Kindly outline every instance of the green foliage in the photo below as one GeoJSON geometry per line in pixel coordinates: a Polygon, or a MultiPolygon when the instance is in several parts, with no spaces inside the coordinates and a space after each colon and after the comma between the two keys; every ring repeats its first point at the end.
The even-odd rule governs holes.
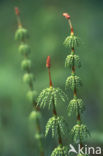
{"type": "MultiPolygon", "coordinates": [[[[35,137],[38,141],[39,148],[40,152],[41,153],[39,154],[44,156],[44,151],[42,141],[43,135],[41,133],[40,119],[41,117],[40,110],[35,106],[37,106],[36,99],[36,93],[34,89],[33,91],[34,86],[33,83],[34,77],[33,79],[33,74],[31,72],[31,60],[29,59],[29,55],[31,51],[30,45],[26,44],[27,40],[29,37],[28,30],[23,28],[21,27],[23,26],[20,27],[19,23],[21,24],[20,19],[20,17],[16,17],[18,18],[19,21],[18,20],[18,25],[20,28],[18,28],[17,32],[16,30],[15,39],[18,40],[20,43],[19,48],[19,52],[23,55],[24,59],[21,63],[21,66],[24,71],[25,69],[25,73],[23,77],[23,81],[28,84],[30,90],[27,95],[29,99],[33,106],[34,110],[34,111],[31,112],[30,116],[30,120],[33,120],[33,124],[35,124],[35,137]]],[[[16,12],[17,16],[18,16],[18,13],[17,12],[19,12],[18,8],[16,8],[16,12]]]]}
{"type": "Polygon", "coordinates": [[[49,109],[50,107],[53,103],[53,101],[56,106],[59,102],[63,101],[61,102],[65,102],[66,98],[67,98],[65,93],[59,88],[50,87],[45,89],[44,89],[40,94],[37,100],[37,104],[41,106],[39,107],[41,107],[45,108],[43,107],[48,106],[49,109]]]}
{"type": "Polygon", "coordinates": [[[23,79],[24,82],[28,84],[31,84],[33,80],[33,74],[29,73],[25,73],[23,79]]]}
{"type": "Polygon", "coordinates": [[[78,87],[82,86],[82,84],[81,80],[78,76],[72,75],[68,77],[66,81],[66,88],[70,87],[70,88],[74,90],[74,88],[80,88],[78,87]]]}
{"type": "Polygon", "coordinates": [[[31,66],[31,60],[27,59],[26,59],[22,61],[21,65],[22,69],[28,71],[29,70],[30,72],[31,66]]]}
{"type": "Polygon", "coordinates": [[[66,130],[64,118],[62,117],[63,116],[59,117],[54,116],[50,118],[47,123],[46,126],[45,136],[47,136],[50,129],[51,129],[52,133],[52,137],[56,136],[57,134],[58,136],[58,127],[60,131],[63,135],[65,134],[65,130],[66,130]]]}
{"type": "Polygon", "coordinates": [[[68,156],[68,148],[65,146],[57,146],[59,147],[55,148],[51,155],[52,156],[68,156]]]}
{"type": "Polygon", "coordinates": [[[69,35],[71,36],[66,37],[66,40],[65,38],[64,44],[66,47],[73,48],[77,47],[79,45],[79,41],[78,37],[74,35],[69,35]]]}
{"type": "Polygon", "coordinates": [[[77,116],[79,112],[81,114],[85,109],[85,107],[82,99],[73,98],[69,103],[68,108],[68,115],[71,116],[74,111],[76,114],[77,116]]]}
{"type": "Polygon", "coordinates": [[[22,43],[19,47],[19,51],[22,55],[27,56],[30,54],[31,50],[30,46],[28,44],[22,43]]]}
{"type": "Polygon", "coordinates": [[[72,135],[75,143],[77,143],[79,140],[79,143],[82,139],[82,141],[90,135],[89,131],[86,125],[82,124],[77,124],[72,128],[71,133],[72,135]]]}
{"type": "Polygon", "coordinates": [[[29,92],[28,90],[27,97],[28,98],[30,102],[36,101],[37,96],[37,92],[34,90],[30,90],[29,92]]]}
{"type": "Polygon", "coordinates": [[[24,40],[29,38],[28,30],[24,28],[18,28],[15,34],[15,39],[19,41],[24,41],[24,40]]]}
{"type": "Polygon", "coordinates": [[[71,67],[76,66],[80,68],[81,66],[81,64],[80,59],[78,55],[76,55],[70,54],[72,55],[68,55],[65,61],[65,66],[68,67],[73,68],[71,67]]]}
{"type": "Polygon", "coordinates": [[[29,118],[30,120],[34,120],[42,118],[41,117],[41,113],[37,111],[36,112],[35,110],[31,112],[29,118]]]}

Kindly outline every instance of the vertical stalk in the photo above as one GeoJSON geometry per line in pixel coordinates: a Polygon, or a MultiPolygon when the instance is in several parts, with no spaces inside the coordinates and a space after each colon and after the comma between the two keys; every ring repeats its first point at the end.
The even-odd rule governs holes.
{"type": "MultiPolygon", "coordinates": [[[[46,67],[48,68],[49,80],[49,86],[52,87],[52,82],[51,75],[50,66],[51,68],[50,60],[50,56],[47,57],[46,67]]],[[[62,145],[63,147],[62,140],[59,124],[58,126],[58,130],[57,128],[58,134],[58,143],[61,147],[62,145]]],[[[53,115],[57,118],[58,117],[56,109],[54,102],[54,96],[53,98],[53,108],[52,112],[53,110],[53,115]]]]}
{"type": "MultiPolygon", "coordinates": [[[[16,6],[15,11],[17,18],[18,28],[23,28],[20,17],[20,12],[18,8],[16,6]]],[[[44,151],[41,137],[39,137],[38,141],[39,141],[40,155],[40,156],[44,156],[44,151]]],[[[37,117],[35,122],[36,126],[36,130],[39,135],[41,134],[41,131],[40,122],[38,118],[37,117]]],[[[37,105],[36,101],[33,99],[32,104],[33,105],[33,109],[38,112],[39,110],[40,112],[40,109],[37,105]]],[[[33,91],[34,88],[33,83],[34,82],[30,82],[29,85],[30,90],[33,91]]],[[[31,70],[29,69],[27,69],[26,72],[27,73],[31,74],[31,70]]],[[[24,55],[24,58],[28,58],[28,56],[26,55],[24,55]]],[[[22,43],[25,43],[24,39],[23,41],[22,39],[22,43]]]]}
{"type": "MultiPolygon", "coordinates": [[[[74,59],[73,57],[73,61],[72,72],[74,75],[75,76],[76,69],[74,59]]],[[[78,109],[77,119],[77,123],[81,124],[81,117],[78,109]]],[[[77,95],[76,84],[73,91],[74,97],[74,98],[78,96],[77,95]]],[[[82,144],[82,140],[80,138],[80,148],[84,147],[83,146],[82,144]]],[[[73,46],[72,48],[73,56],[75,53],[75,51],[73,46]]],[[[74,34],[73,29],[71,29],[71,34],[74,34]]],[[[75,82],[75,78],[74,76],[74,80],[75,82]]]]}
{"type": "MultiPolygon", "coordinates": [[[[70,27],[70,35],[73,36],[74,35],[74,31],[70,17],[71,16],[67,13],[63,13],[63,15],[68,21],[68,23],[70,27]]],[[[76,70],[74,58],[73,56],[72,72],[73,77],[74,75],[74,83],[76,84],[75,76],[76,70]]],[[[79,110],[78,108],[77,118],[77,122],[80,126],[81,124],[81,116],[80,115],[79,110]]],[[[74,100],[76,97],[77,99],[77,91],[76,86],[75,84],[73,91],[74,100]]],[[[71,48],[72,52],[72,56],[73,55],[75,54],[75,50],[73,45],[71,48]]],[[[84,147],[83,146],[81,138],[80,139],[80,148],[84,147]]]]}
{"type": "MultiPolygon", "coordinates": [[[[58,124],[58,130],[57,128],[58,132],[58,144],[62,146],[63,144],[62,143],[62,139],[60,129],[58,124]]],[[[53,115],[57,118],[58,115],[57,114],[56,107],[55,109],[54,98],[53,100],[53,115]]]]}

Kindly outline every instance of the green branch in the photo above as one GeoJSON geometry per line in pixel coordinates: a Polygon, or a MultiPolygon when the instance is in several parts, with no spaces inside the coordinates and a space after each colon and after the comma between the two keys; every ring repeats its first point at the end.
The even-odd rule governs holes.
{"type": "MultiPolygon", "coordinates": [[[[63,14],[68,21],[71,31],[70,36],[67,36],[67,37],[64,42],[64,45],[70,49],[71,50],[71,54],[67,56],[66,60],[65,61],[65,66],[70,68],[72,71],[72,72],[71,76],[68,77],[66,81],[66,89],[67,89],[71,88],[73,91],[73,98],[74,99],[70,100],[68,107],[68,115],[71,116],[75,111],[75,113],[77,117],[77,124],[75,125],[74,126],[71,131],[71,135],[73,136],[73,139],[75,143],[79,143],[81,145],[81,149],[83,145],[82,142],[89,136],[89,132],[87,127],[85,126],[87,125],[82,124],[81,118],[81,114],[84,112],[85,108],[84,104],[82,99],[78,98],[77,93],[80,86],[82,86],[82,84],[81,80],[76,74],[76,67],[81,67],[81,64],[79,56],[75,54],[76,49],[79,45],[79,41],[78,37],[74,35],[74,32],[70,17],[71,16],[66,13],[63,14]]],[[[82,154],[80,154],[77,156],[82,156],[82,154]]]]}
{"type": "Polygon", "coordinates": [[[49,119],[46,125],[45,135],[46,137],[51,129],[52,135],[52,137],[57,137],[58,141],[58,145],[53,151],[51,155],[52,156],[67,156],[68,154],[68,148],[65,146],[63,146],[62,135],[65,135],[65,132],[66,128],[64,118],[62,116],[58,116],[56,108],[57,105],[61,103],[65,102],[65,100],[67,97],[64,92],[60,89],[58,88],[54,88],[52,85],[51,75],[50,68],[51,67],[50,60],[50,56],[48,56],[46,64],[46,66],[48,69],[49,79],[49,83],[50,87],[43,90],[40,94],[37,101],[38,105],[40,105],[40,107],[44,107],[43,108],[47,106],[49,109],[52,108],[52,112],[53,116],[49,119]]]}
{"type": "Polygon", "coordinates": [[[27,29],[23,28],[22,23],[21,25],[20,13],[18,9],[19,8],[15,8],[15,10],[17,17],[18,24],[18,28],[15,34],[15,38],[18,42],[19,40],[19,51],[24,58],[21,64],[22,69],[26,72],[25,73],[23,77],[23,81],[28,84],[30,91],[29,89],[27,96],[29,97],[31,104],[32,102],[33,108],[34,110],[32,111],[30,115],[30,119],[35,120],[36,128],[36,134],[35,136],[38,141],[40,150],[40,156],[44,156],[44,151],[42,141],[43,135],[41,134],[40,121],[40,117],[41,115],[39,107],[37,107],[36,97],[37,95],[35,90],[34,89],[34,84],[33,86],[34,80],[34,79],[33,75],[31,71],[31,61],[29,57],[30,53],[31,53],[31,49],[27,42],[29,38],[29,34],[27,29]]]}

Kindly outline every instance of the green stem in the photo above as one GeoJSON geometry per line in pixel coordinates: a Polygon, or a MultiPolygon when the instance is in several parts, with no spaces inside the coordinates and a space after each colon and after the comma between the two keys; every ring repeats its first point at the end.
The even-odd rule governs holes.
{"type": "MultiPolygon", "coordinates": [[[[41,137],[40,136],[39,141],[40,155],[40,156],[44,156],[44,151],[41,137]]],[[[40,123],[39,119],[35,119],[37,120],[35,121],[37,133],[40,135],[41,133],[40,123]]],[[[39,107],[37,107],[37,104],[35,100],[32,101],[32,102],[34,110],[36,111],[40,111],[39,107]]],[[[17,14],[18,28],[22,28],[21,20],[19,14],[17,14]]],[[[34,85],[33,87],[33,83],[32,81],[29,85],[29,87],[33,92],[34,85]]],[[[26,72],[30,74],[31,72],[31,70],[27,69],[26,72]]],[[[24,58],[28,58],[28,56],[26,55],[24,55],[24,58]]],[[[21,43],[25,43],[25,40],[22,40],[21,43]]]]}
{"type": "MultiPolygon", "coordinates": [[[[58,144],[61,146],[63,146],[61,134],[59,124],[57,129],[58,135],[58,144]]],[[[57,118],[58,115],[57,114],[56,108],[54,102],[54,98],[53,100],[53,115],[57,118]]]]}
{"type": "MultiPolygon", "coordinates": [[[[57,128],[58,136],[58,143],[61,147],[63,144],[62,145],[62,140],[59,124],[57,128]]],[[[53,99],[53,115],[57,118],[58,117],[55,105],[54,100],[54,96],[53,99]]],[[[52,81],[51,77],[50,66],[48,67],[49,81],[49,86],[52,87],[52,81]]],[[[50,65],[50,62],[49,63],[50,65]]]]}
{"type": "MultiPolygon", "coordinates": [[[[80,125],[81,123],[81,117],[78,109],[77,121],[80,125]]],[[[74,75],[75,77],[75,68],[74,57],[73,60],[72,72],[74,75]]],[[[74,97],[77,97],[77,93],[76,86],[75,86],[73,91],[74,95],[74,97]]],[[[83,146],[81,138],[80,139],[80,148],[84,147],[83,146]]],[[[74,46],[72,49],[73,56],[75,52],[74,50],[74,46]]],[[[74,80],[75,82],[75,79],[74,80]]]]}
{"type": "MultiPolygon", "coordinates": [[[[72,69],[72,73],[75,77],[75,69],[74,56],[73,59],[73,64],[72,69]]],[[[73,94],[74,92],[74,97],[78,96],[77,95],[76,86],[74,88],[73,94]]],[[[72,54],[74,55],[75,52],[73,46],[72,49],[72,54]]],[[[74,80],[75,82],[75,78],[74,76],[74,80]]]]}
{"type": "MultiPolygon", "coordinates": [[[[44,156],[44,151],[41,137],[40,136],[39,141],[40,153],[41,156],[44,156]]],[[[39,119],[36,119],[36,126],[38,134],[41,134],[40,123],[39,119]]]]}
{"type": "MultiPolygon", "coordinates": [[[[40,155],[40,156],[44,156],[44,152],[43,145],[41,137],[38,139],[39,141],[40,155]]],[[[37,132],[40,136],[41,132],[40,123],[39,119],[36,119],[35,124],[36,122],[36,126],[37,132]]],[[[34,100],[32,101],[33,107],[35,110],[36,111],[40,111],[40,109],[37,105],[36,101],[34,100]]],[[[29,87],[32,91],[34,87],[33,84],[33,83],[32,81],[29,85],[29,87]]],[[[29,72],[27,69],[27,73],[31,74],[29,73],[31,73],[30,69],[29,72]]]]}

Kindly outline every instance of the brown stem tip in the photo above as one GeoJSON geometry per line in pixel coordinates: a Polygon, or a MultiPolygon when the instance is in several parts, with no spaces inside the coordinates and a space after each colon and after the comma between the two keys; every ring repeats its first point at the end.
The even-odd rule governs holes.
{"type": "Polygon", "coordinates": [[[51,67],[50,60],[50,56],[48,56],[46,62],[46,67],[49,68],[51,67]]]}
{"type": "Polygon", "coordinates": [[[62,14],[66,19],[70,19],[70,15],[68,13],[64,13],[62,14]]]}
{"type": "Polygon", "coordinates": [[[63,13],[62,15],[67,19],[71,30],[71,35],[75,34],[74,33],[73,28],[71,21],[71,18],[69,14],[67,13],[63,13]]]}
{"type": "Polygon", "coordinates": [[[48,56],[46,62],[46,67],[48,68],[49,78],[49,84],[51,88],[52,86],[51,73],[50,70],[51,65],[50,62],[50,56],[48,56]]]}
{"type": "Polygon", "coordinates": [[[18,17],[20,15],[20,11],[19,11],[18,7],[15,7],[15,12],[18,17]]]}

